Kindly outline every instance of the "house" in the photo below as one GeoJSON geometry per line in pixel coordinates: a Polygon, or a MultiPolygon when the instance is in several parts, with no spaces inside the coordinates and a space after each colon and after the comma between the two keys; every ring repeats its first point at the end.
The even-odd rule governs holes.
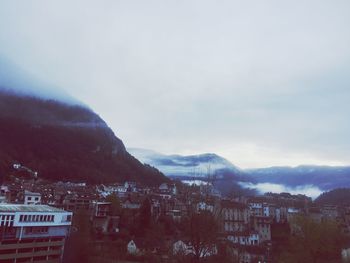
{"type": "Polygon", "coordinates": [[[209,211],[213,213],[214,211],[214,206],[213,202],[206,201],[208,202],[203,201],[202,202],[198,202],[196,206],[196,210],[197,212],[202,211],[204,210],[209,211]]]}
{"type": "Polygon", "coordinates": [[[177,240],[173,245],[173,255],[188,255],[193,254],[193,248],[192,246],[187,244],[183,241],[181,240],[177,240]]]}
{"type": "Polygon", "coordinates": [[[179,222],[180,222],[180,221],[182,217],[182,215],[181,210],[177,210],[173,209],[172,210],[168,210],[166,213],[166,215],[170,216],[174,221],[179,222]]]}
{"type": "Polygon", "coordinates": [[[105,217],[110,214],[112,202],[98,202],[94,201],[92,202],[92,206],[93,216],[96,217],[105,217]]]}
{"type": "Polygon", "coordinates": [[[0,188],[0,196],[1,200],[0,202],[3,203],[9,202],[11,198],[11,193],[8,186],[4,185],[1,185],[0,188]]]}
{"type": "Polygon", "coordinates": [[[117,196],[122,198],[125,197],[128,191],[128,187],[130,186],[126,187],[125,185],[118,185],[106,186],[102,184],[98,188],[97,186],[97,191],[99,192],[101,196],[106,197],[109,195],[114,194],[118,195],[117,196]]]}
{"type": "Polygon", "coordinates": [[[162,212],[166,215],[171,216],[173,219],[178,221],[188,214],[188,208],[186,204],[183,201],[173,197],[174,198],[168,199],[163,199],[162,204],[162,212]]]}
{"type": "Polygon", "coordinates": [[[246,246],[242,248],[241,246],[235,246],[234,249],[234,253],[238,259],[239,261],[237,262],[242,263],[258,263],[256,262],[265,263],[269,262],[271,261],[267,261],[268,257],[265,247],[259,246],[246,246]]]}
{"type": "MultiPolygon", "coordinates": [[[[259,216],[272,217],[274,220],[276,216],[276,208],[277,210],[276,206],[268,202],[266,197],[253,197],[255,198],[251,198],[248,202],[248,205],[252,216],[259,216]]],[[[277,220],[280,220],[280,213],[279,214],[279,219],[277,220]]]]}
{"type": "Polygon", "coordinates": [[[36,193],[25,190],[24,193],[24,204],[27,205],[36,205],[41,203],[41,195],[40,193],[36,193]]]}
{"type": "Polygon", "coordinates": [[[156,199],[157,198],[152,198],[151,201],[151,212],[152,216],[154,219],[158,219],[161,214],[162,208],[161,210],[161,205],[160,200],[156,199]]]}
{"type": "Polygon", "coordinates": [[[176,195],[177,193],[177,189],[175,184],[162,183],[159,187],[158,189],[160,194],[172,195],[176,195]]]}
{"type": "Polygon", "coordinates": [[[137,192],[137,189],[136,182],[128,182],[128,181],[124,183],[124,188],[126,188],[128,192],[137,192]]]}
{"type": "MultiPolygon", "coordinates": [[[[181,240],[177,240],[173,245],[173,254],[176,255],[186,255],[184,256],[191,255],[195,255],[195,250],[193,246],[192,246],[190,242],[187,243],[181,240]]],[[[215,255],[219,252],[218,251],[216,245],[214,245],[210,247],[207,247],[201,251],[201,253],[200,257],[203,258],[215,255]]]]}
{"type": "Polygon", "coordinates": [[[140,209],[141,205],[141,203],[139,202],[128,199],[120,205],[123,207],[121,208],[126,209],[140,209]]]}
{"type": "Polygon", "coordinates": [[[120,217],[118,216],[113,216],[110,214],[111,208],[111,203],[109,202],[93,202],[92,207],[92,212],[90,217],[90,221],[91,221],[93,231],[97,234],[101,234],[105,235],[108,234],[112,235],[118,233],[119,231],[119,225],[120,217]]]}
{"type": "Polygon", "coordinates": [[[137,247],[135,242],[133,241],[135,240],[130,240],[128,244],[127,245],[127,250],[128,254],[134,255],[138,255],[140,252],[139,248],[137,247]]]}
{"type": "Polygon", "coordinates": [[[324,205],[321,207],[321,211],[324,220],[336,220],[340,215],[339,211],[337,206],[331,205],[324,205]]]}
{"type": "Polygon", "coordinates": [[[287,222],[291,222],[293,219],[294,218],[297,216],[302,214],[302,213],[301,209],[293,207],[289,207],[287,210],[287,222]]]}
{"type": "Polygon", "coordinates": [[[311,207],[310,209],[309,207],[308,215],[312,221],[316,222],[317,223],[321,223],[322,221],[323,215],[320,209],[316,207],[311,207]]]}
{"type": "Polygon", "coordinates": [[[260,244],[259,233],[256,231],[244,231],[240,232],[234,232],[228,235],[227,238],[230,241],[235,244],[238,244],[243,246],[258,245],[260,244]]]}
{"type": "Polygon", "coordinates": [[[135,255],[141,255],[145,253],[145,252],[156,253],[160,250],[161,246],[161,245],[159,241],[154,241],[152,242],[144,240],[146,239],[140,238],[135,238],[131,240],[130,240],[127,245],[127,250],[128,254],[135,255]]]}
{"type": "Polygon", "coordinates": [[[344,250],[343,248],[341,253],[343,262],[350,262],[350,248],[345,248],[344,250]]]}
{"type": "Polygon", "coordinates": [[[89,210],[94,197],[89,195],[90,194],[82,193],[70,193],[65,196],[62,202],[62,204],[64,209],[70,211],[85,210],[89,210]]]}

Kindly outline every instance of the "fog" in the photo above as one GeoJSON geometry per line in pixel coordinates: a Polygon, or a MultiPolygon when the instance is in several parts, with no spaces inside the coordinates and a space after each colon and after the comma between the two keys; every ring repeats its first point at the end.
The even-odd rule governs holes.
{"type": "Polygon", "coordinates": [[[51,83],[42,81],[21,68],[17,65],[10,61],[0,56],[0,91],[11,93],[15,93],[21,95],[38,97],[44,99],[52,99],[71,104],[79,104],[83,105],[83,103],[69,94],[68,92],[63,89],[58,87],[51,83]]]}
{"type": "Polygon", "coordinates": [[[281,184],[265,183],[260,183],[256,184],[250,183],[241,182],[240,185],[245,188],[251,189],[255,189],[261,194],[268,193],[266,192],[279,193],[288,193],[286,192],[293,194],[303,194],[314,199],[318,197],[323,191],[317,187],[312,185],[303,185],[295,187],[289,187],[281,184]]]}
{"type": "MultiPolygon", "coordinates": [[[[167,1],[90,1],[86,0],[68,1],[6,0],[0,2],[0,56],[17,65],[36,80],[46,85],[39,85],[41,96],[61,96],[66,93],[87,104],[99,114],[125,143],[127,147],[136,147],[186,155],[207,152],[214,152],[228,159],[237,166],[244,168],[307,164],[328,165],[350,165],[349,117],[350,109],[350,30],[349,1],[338,0],[283,1],[209,1],[205,0],[167,1]]],[[[26,91],[37,92],[29,83],[18,80],[19,74],[15,73],[15,85],[26,91]]],[[[5,82],[14,84],[13,78],[5,82]]],[[[7,78],[12,74],[1,74],[7,78]]]]}

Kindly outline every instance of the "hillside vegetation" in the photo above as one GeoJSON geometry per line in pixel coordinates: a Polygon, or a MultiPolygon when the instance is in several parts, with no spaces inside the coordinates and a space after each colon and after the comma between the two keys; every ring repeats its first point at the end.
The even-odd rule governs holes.
{"type": "Polygon", "coordinates": [[[39,177],[53,180],[76,181],[85,181],[91,183],[113,182],[129,180],[136,181],[148,185],[154,185],[169,180],[156,169],[150,166],[142,164],[127,152],[121,140],[116,137],[113,132],[99,116],[86,107],[78,105],[72,105],[52,100],[44,100],[32,97],[25,97],[0,91],[0,176],[4,177],[13,173],[12,164],[18,162],[30,168],[39,172],[39,177]]]}

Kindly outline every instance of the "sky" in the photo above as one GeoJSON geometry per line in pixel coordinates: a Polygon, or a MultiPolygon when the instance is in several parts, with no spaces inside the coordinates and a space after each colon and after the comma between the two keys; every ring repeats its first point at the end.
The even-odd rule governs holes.
{"type": "MultiPolygon", "coordinates": [[[[209,1],[205,0],[147,1],[86,1],[34,1],[0,0],[0,71],[0,77],[8,76],[6,65],[12,63],[38,81],[47,94],[68,94],[88,105],[102,117],[127,146],[150,149],[167,154],[190,154],[213,152],[226,158],[239,167],[244,168],[307,164],[350,165],[350,73],[350,1],[296,1],[209,1]]],[[[27,85],[18,85],[22,89],[27,89],[27,85]]]]}

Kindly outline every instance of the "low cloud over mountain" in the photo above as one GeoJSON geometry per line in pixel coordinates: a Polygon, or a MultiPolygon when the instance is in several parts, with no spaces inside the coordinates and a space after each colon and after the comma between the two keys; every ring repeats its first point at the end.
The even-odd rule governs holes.
{"type": "Polygon", "coordinates": [[[130,180],[149,185],[156,185],[169,180],[164,175],[154,168],[141,163],[127,152],[123,143],[114,133],[100,116],[76,100],[59,93],[51,92],[49,88],[40,85],[33,79],[23,75],[21,71],[14,67],[6,67],[7,63],[0,63],[0,182],[5,177],[13,173],[12,164],[20,163],[38,172],[40,178],[52,180],[83,181],[92,183],[113,182],[122,182],[126,180],[130,180]]]}
{"type": "Polygon", "coordinates": [[[321,192],[341,187],[350,186],[350,167],[315,166],[307,165],[295,167],[275,167],[256,169],[240,169],[222,157],[215,154],[203,154],[187,156],[173,155],[164,155],[153,151],[141,149],[128,149],[131,153],[145,163],[148,163],[156,167],[168,176],[184,179],[201,179],[205,180],[208,173],[215,174],[218,181],[223,180],[226,182],[235,182],[235,190],[239,186],[248,189],[254,189],[261,193],[268,192],[288,192],[305,194],[312,197],[317,197],[321,192]]]}

